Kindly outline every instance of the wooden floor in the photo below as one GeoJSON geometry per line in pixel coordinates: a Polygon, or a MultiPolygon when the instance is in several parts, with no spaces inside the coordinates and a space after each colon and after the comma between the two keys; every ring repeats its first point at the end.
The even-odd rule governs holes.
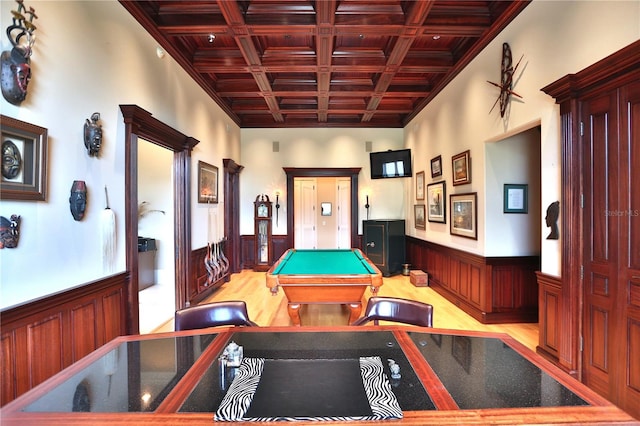
{"type": "MultiPolygon", "coordinates": [[[[408,276],[399,275],[384,279],[378,295],[407,298],[425,302],[434,305],[434,328],[498,332],[508,334],[533,351],[538,343],[538,323],[521,323],[494,325],[486,325],[479,322],[445,299],[429,287],[416,287],[410,283],[408,276]]],[[[292,326],[293,324],[287,313],[287,303],[282,290],[274,297],[266,286],[265,273],[245,270],[232,275],[230,281],[226,283],[202,303],[223,300],[244,300],[247,304],[250,318],[261,326],[292,326]]],[[[301,322],[303,326],[348,325],[348,309],[340,305],[308,305],[301,308],[301,322]]],[[[168,319],[167,323],[153,331],[158,332],[173,331],[173,319],[168,319]]],[[[365,299],[371,296],[367,289],[365,299]]],[[[366,306],[366,299],[362,305],[366,306]]]]}

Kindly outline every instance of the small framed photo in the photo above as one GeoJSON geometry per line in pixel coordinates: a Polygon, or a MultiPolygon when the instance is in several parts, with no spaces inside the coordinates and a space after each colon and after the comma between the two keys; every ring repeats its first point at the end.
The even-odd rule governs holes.
{"type": "Polygon", "coordinates": [[[421,172],[416,173],[416,199],[419,200],[424,200],[424,191],[425,175],[424,171],[419,171],[421,172]]]}
{"type": "Polygon", "coordinates": [[[418,229],[425,229],[426,227],[425,216],[425,205],[423,204],[418,204],[414,205],[414,212],[415,228],[418,229]]]}
{"type": "Polygon", "coordinates": [[[528,184],[504,184],[503,205],[503,213],[528,213],[528,184]]]}
{"type": "Polygon", "coordinates": [[[48,132],[46,128],[1,115],[0,122],[2,158],[2,171],[0,183],[0,199],[15,200],[46,201],[47,183],[47,162],[48,132]]]}
{"type": "Polygon", "coordinates": [[[441,155],[438,155],[438,156],[431,159],[431,174],[432,178],[438,177],[442,175],[442,160],[441,155]]]}
{"type": "Polygon", "coordinates": [[[470,149],[463,152],[453,156],[452,159],[453,186],[460,185],[467,184],[471,183],[471,166],[470,149]]]}
{"type": "Polygon", "coordinates": [[[321,216],[331,216],[332,214],[332,206],[331,202],[321,202],[321,216]]]}
{"type": "Polygon", "coordinates": [[[446,223],[446,182],[444,181],[430,184],[427,187],[427,213],[428,221],[431,222],[446,223]]]}
{"type": "Polygon", "coordinates": [[[477,240],[477,193],[453,194],[450,197],[450,234],[477,240]]]}
{"type": "Polygon", "coordinates": [[[198,203],[218,203],[218,168],[202,161],[198,161],[198,203]]]}

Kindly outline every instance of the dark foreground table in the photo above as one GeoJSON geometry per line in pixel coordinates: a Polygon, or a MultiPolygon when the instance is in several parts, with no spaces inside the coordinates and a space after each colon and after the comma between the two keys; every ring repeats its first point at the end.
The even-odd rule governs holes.
{"type": "Polygon", "coordinates": [[[117,338],[4,407],[0,419],[2,425],[147,424],[208,424],[230,420],[257,425],[257,421],[298,420],[298,424],[323,424],[317,420],[368,425],[384,420],[405,425],[448,424],[639,424],[633,418],[506,335],[409,327],[385,326],[381,327],[295,328],[225,328],[117,338]],[[244,361],[240,368],[222,367],[218,359],[231,340],[243,347],[244,361]],[[390,367],[395,364],[400,367],[400,377],[394,375],[390,367]]]}

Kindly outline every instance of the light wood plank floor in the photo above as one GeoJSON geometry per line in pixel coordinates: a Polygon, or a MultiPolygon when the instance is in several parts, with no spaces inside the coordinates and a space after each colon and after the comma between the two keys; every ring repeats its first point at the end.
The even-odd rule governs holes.
{"type": "MultiPolygon", "coordinates": [[[[533,351],[538,343],[538,323],[522,323],[491,325],[482,324],[461,310],[429,287],[416,287],[410,283],[408,276],[398,275],[384,279],[378,295],[385,296],[407,298],[425,302],[434,305],[434,328],[496,332],[508,334],[533,351]]],[[[276,296],[272,295],[266,286],[265,273],[244,270],[232,275],[230,281],[226,283],[201,303],[225,300],[244,300],[247,304],[250,318],[261,326],[293,326],[287,313],[286,302],[282,289],[276,296]]],[[[302,307],[300,313],[302,325],[307,326],[348,325],[348,309],[340,305],[309,305],[302,307]]],[[[161,332],[174,331],[172,318],[153,332],[161,332]]],[[[371,292],[367,289],[363,303],[363,308],[371,292]]]]}

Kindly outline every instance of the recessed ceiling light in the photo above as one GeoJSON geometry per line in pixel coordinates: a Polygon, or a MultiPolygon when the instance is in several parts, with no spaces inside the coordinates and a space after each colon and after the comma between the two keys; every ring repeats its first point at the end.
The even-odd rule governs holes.
{"type": "Polygon", "coordinates": [[[216,37],[215,34],[212,33],[208,35],[208,39],[209,43],[213,43],[216,37]]]}
{"type": "Polygon", "coordinates": [[[439,35],[435,35],[431,38],[433,38],[433,40],[438,40],[442,37],[439,35]]]}

